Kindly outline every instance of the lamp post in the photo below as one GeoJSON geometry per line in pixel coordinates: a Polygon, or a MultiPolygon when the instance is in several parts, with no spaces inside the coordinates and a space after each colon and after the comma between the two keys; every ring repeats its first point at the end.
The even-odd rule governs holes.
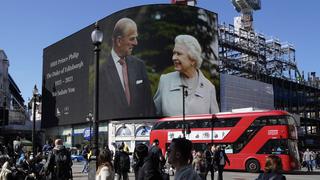
{"type": "Polygon", "coordinates": [[[35,145],[36,147],[35,138],[36,122],[36,103],[38,94],[38,90],[36,85],[35,84],[33,91],[33,119],[32,134],[32,148],[34,158],[36,154],[36,150],[35,145]]]}
{"type": "Polygon", "coordinates": [[[179,86],[182,87],[182,93],[183,99],[182,97],[183,103],[182,101],[183,105],[183,121],[182,128],[183,138],[187,137],[186,136],[186,132],[188,134],[190,134],[190,130],[187,125],[185,121],[185,99],[188,95],[188,91],[185,89],[188,88],[187,86],[183,85],[179,86]]]}
{"type": "Polygon", "coordinates": [[[94,57],[95,77],[95,81],[93,102],[93,111],[94,115],[93,120],[93,155],[91,156],[90,163],[90,170],[89,179],[95,179],[95,174],[97,166],[98,146],[98,131],[99,123],[98,125],[99,117],[99,59],[100,47],[99,47],[102,42],[103,38],[103,32],[99,30],[98,22],[95,23],[95,28],[91,34],[92,44],[93,42],[94,48],[94,57]]]}

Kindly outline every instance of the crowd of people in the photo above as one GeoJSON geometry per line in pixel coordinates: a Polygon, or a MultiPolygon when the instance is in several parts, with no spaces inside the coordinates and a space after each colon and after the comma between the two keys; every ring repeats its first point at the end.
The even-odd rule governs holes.
{"type": "MultiPolygon", "coordinates": [[[[129,147],[124,143],[118,145],[115,152],[106,147],[100,150],[98,154],[97,160],[96,180],[129,180],[128,172],[134,172],[136,180],[168,180],[170,169],[175,180],[201,180],[209,179],[214,180],[215,172],[217,172],[217,180],[222,180],[224,168],[226,164],[230,165],[230,161],[223,148],[224,146],[208,144],[205,151],[195,151],[190,140],[183,138],[176,138],[171,141],[170,145],[166,150],[166,154],[163,156],[163,151],[159,146],[159,140],[155,139],[152,145],[148,146],[145,144],[137,144],[133,152],[130,152],[129,147]]],[[[65,180],[72,179],[72,163],[70,150],[64,146],[62,139],[50,140],[43,146],[42,151],[34,156],[31,152],[25,150],[18,137],[12,144],[11,148],[1,142],[0,149],[0,165],[1,169],[0,176],[0,180],[21,179],[50,179],[54,180],[58,179],[65,180]]],[[[281,174],[282,166],[281,159],[275,153],[267,157],[264,170],[258,177],[257,180],[277,179],[282,180],[287,179],[281,174]]],[[[303,163],[310,172],[315,168],[319,168],[319,153],[314,152],[307,149],[304,153],[301,153],[303,163]]],[[[92,150],[89,145],[85,145],[81,153],[84,158],[84,165],[81,173],[88,173],[90,157],[92,154],[92,150]]]]}
{"type": "MultiPolygon", "coordinates": [[[[176,180],[184,179],[197,180],[205,179],[210,171],[211,173],[211,179],[214,179],[214,175],[215,171],[218,171],[218,179],[222,180],[224,167],[227,163],[230,164],[229,160],[221,146],[208,145],[208,149],[204,152],[195,152],[191,141],[184,138],[176,138],[172,140],[170,145],[166,151],[166,155],[163,155],[162,150],[159,146],[159,140],[155,139],[150,147],[145,144],[137,144],[134,150],[131,154],[124,143],[121,143],[114,154],[109,148],[104,148],[100,153],[98,157],[98,169],[96,175],[97,180],[107,179],[126,180],[128,179],[128,174],[131,170],[131,166],[130,155],[132,155],[133,162],[132,172],[134,172],[135,179],[140,180],[168,180],[170,176],[168,171],[171,169],[176,180]]],[[[85,160],[83,169],[87,169],[87,163],[85,160]]],[[[85,157],[87,153],[86,146],[83,151],[85,157]]]]}
{"type": "Polygon", "coordinates": [[[41,180],[45,180],[49,179],[54,180],[63,180],[72,179],[72,163],[70,150],[64,147],[62,139],[56,139],[53,145],[53,140],[49,140],[47,144],[43,146],[42,150],[34,154],[22,145],[20,137],[17,137],[13,142],[11,147],[10,142],[8,145],[4,145],[3,141],[1,141],[0,146],[0,168],[1,166],[0,179],[3,180],[41,180]]]}

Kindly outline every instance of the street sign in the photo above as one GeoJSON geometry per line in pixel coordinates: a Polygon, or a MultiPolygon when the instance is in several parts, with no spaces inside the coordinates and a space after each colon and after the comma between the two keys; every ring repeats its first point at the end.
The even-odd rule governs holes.
{"type": "Polygon", "coordinates": [[[91,129],[92,128],[85,128],[83,132],[83,136],[86,140],[90,140],[91,138],[91,132],[92,134],[91,129]]]}

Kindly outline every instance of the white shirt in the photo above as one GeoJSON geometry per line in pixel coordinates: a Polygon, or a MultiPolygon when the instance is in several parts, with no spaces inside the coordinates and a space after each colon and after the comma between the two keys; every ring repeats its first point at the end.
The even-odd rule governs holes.
{"type": "Polygon", "coordinates": [[[113,59],[118,73],[123,89],[125,89],[125,87],[123,77],[122,70],[122,66],[119,61],[120,59],[120,58],[116,53],[113,48],[111,51],[112,60],[113,59]]]}
{"type": "Polygon", "coordinates": [[[102,167],[99,173],[99,174],[96,175],[96,180],[114,180],[115,178],[114,179],[115,175],[115,172],[108,167],[109,166],[105,166],[103,167],[102,167]]]}

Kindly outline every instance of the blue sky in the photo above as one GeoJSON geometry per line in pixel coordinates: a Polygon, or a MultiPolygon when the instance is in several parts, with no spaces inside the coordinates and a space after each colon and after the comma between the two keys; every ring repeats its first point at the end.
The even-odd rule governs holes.
{"type": "MultiPolygon", "coordinates": [[[[170,3],[171,0],[63,0],[56,0],[54,1],[44,0],[22,1],[20,0],[2,0],[0,4],[0,48],[6,52],[10,63],[9,72],[20,89],[25,100],[32,95],[32,90],[35,83],[41,90],[42,68],[42,59],[43,49],[52,44],[74,33],[96,21],[105,17],[117,11],[130,7],[147,4],[166,3],[170,3]]],[[[318,35],[320,15],[319,10],[320,4],[319,0],[298,1],[290,0],[262,0],[262,9],[254,13],[254,26],[256,30],[263,33],[268,37],[272,36],[280,39],[280,41],[292,43],[296,49],[296,58],[300,71],[310,72],[315,71],[319,77],[320,73],[318,55],[320,52],[320,35],[318,35]]],[[[230,0],[198,0],[198,6],[217,13],[219,18],[219,23],[233,23],[233,17],[239,15],[234,9],[230,0]]]]}

